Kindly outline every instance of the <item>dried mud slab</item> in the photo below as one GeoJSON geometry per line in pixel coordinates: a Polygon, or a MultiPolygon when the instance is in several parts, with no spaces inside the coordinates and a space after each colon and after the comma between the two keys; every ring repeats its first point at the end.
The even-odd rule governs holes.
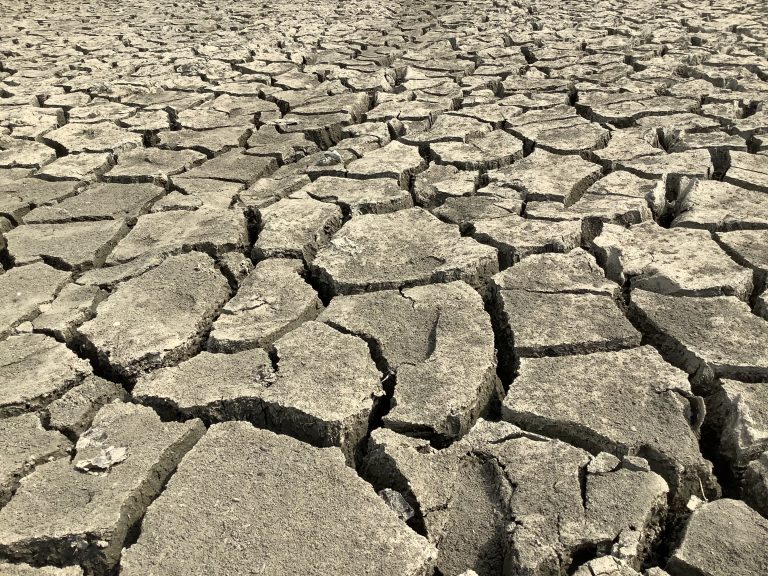
{"type": "Polygon", "coordinates": [[[277,167],[277,163],[274,159],[265,157],[256,157],[248,154],[244,154],[237,150],[233,150],[216,157],[182,174],[174,180],[180,181],[187,177],[194,178],[203,178],[238,182],[247,186],[252,184],[258,179],[272,173],[277,167]]]}
{"type": "Polygon", "coordinates": [[[580,247],[566,253],[550,253],[533,255],[492,277],[491,287],[494,291],[511,290],[522,290],[532,292],[574,294],[591,294],[611,296],[616,294],[618,286],[606,279],[603,271],[592,256],[580,247]]]}
{"type": "Polygon", "coordinates": [[[200,417],[209,422],[233,419],[242,419],[283,434],[288,434],[318,446],[339,446],[352,463],[360,442],[368,431],[371,415],[384,393],[380,385],[379,374],[364,341],[356,337],[341,333],[324,324],[309,320],[274,343],[274,365],[265,351],[257,349],[231,354],[213,354],[204,352],[176,366],[157,371],[139,380],[133,392],[136,398],[170,412],[188,417],[200,417]]]}
{"type": "Polygon", "coordinates": [[[126,262],[102,267],[86,271],[76,278],[75,283],[82,286],[95,286],[108,291],[113,290],[118,284],[136,277],[151,269],[156,267],[164,261],[167,255],[162,253],[158,253],[148,252],[126,262]]]}
{"type": "Polygon", "coordinates": [[[760,192],[768,192],[768,157],[761,155],[749,154],[745,152],[734,152],[730,154],[730,165],[725,177],[725,181],[743,188],[760,192]]]}
{"type": "Polygon", "coordinates": [[[565,203],[549,201],[530,201],[526,203],[525,213],[528,218],[558,221],[569,220],[583,220],[582,229],[585,241],[589,241],[601,231],[603,223],[611,223],[626,227],[651,220],[664,214],[666,207],[665,192],[662,180],[655,182],[644,179],[625,171],[615,171],[597,181],[589,187],[579,199],[572,203],[565,203]]]}
{"type": "Polygon", "coordinates": [[[107,292],[95,286],[82,286],[73,283],[65,286],[50,305],[41,305],[41,314],[32,321],[34,331],[52,336],[58,340],[68,343],[72,343],[76,335],[76,328],[84,322],[93,318],[98,304],[108,296],[107,292]]]}
{"type": "MultiPolygon", "coordinates": [[[[579,566],[573,574],[575,576],[642,576],[642,574],[613,556],[602,556],[579,566]]],[[[668,576],[666,572],[660,570],[654,567],[655,573],[646,572],[646,574],[657,576],[668,576]]]]}
{"type": "Polygon", "coordinates": [[[142,139],[140,135],[131,132],[120,128],[111,122],[99,122],[90,124],[73,123],[63,126],[45,134],[43,141],[54,149],[61,150],[68,154],[74,154],[82,152],[105,152],[120,153],[142,145],[142,139]]]}
{"type": "Polygon", "coordinates": [[[643,118],[660,116],[668,114],[683,113],[697,110],[699,105],[696,99],[690,98],[679,98],[668,96],[661,96],[646,94],[615,94],[598,92],[580,101],[578,108],[592,120],[596,122],[606,122],[623,128],[630,126],[635,122],[643,118]]]}
{"type": "Polygon", "coordinates": [[[726,232],[716,232],[715,238],[732,259],[741,265],[753,269],[754,288],[757,293],[762,292],[768,285],[768,229],[764,230],[737,230],[726,232]]]}
{"type": "Polygon", "coordinates": [[[641,334],[635,330],[609,295],[535,292],[524,290],[501,290],[496,294],[495,303],[497,319],[504,336],[509,341],[499,345],[513,350],[517,357],[557,356],[623,349],[640,346],[641,334]]]}
{"type": "Polygon", "coordinates": [[[174,131],[160,132],[157,136],[157,148],[177,151],[187,149],[200,152],[211,158],[229,151],[243,145],[249,134],[249,129],[241,127],[226,127],[200,131],[185,129],[174,131]]]}
{"type": "Polygon", "coordinates": [[[158,493],[183,456],[206,431],[198,420],[185,423],[165,423],[149,408],[117,402],[104,407],[97,415],[91,428],[78,441],[73,459],[62,458],[39,466],[23,482],[11,500],[0,512],[0,552],[6,558],[38,564],[81,565],[90,573],[107,571],[117,564],[127,532],[142,516],[147,506],[158,493]],[[115,462],[108,459],[114,449],[120,450],[124,458],[115,462]],[[96,473],[88,473],[84,465],[96,461],[89,470],[96,473]]]}
{"type": "Polygon", "coordinates": [[[55,160],[56,158],[56,153],[54,149],[40,142],[10,138],[0,137],[0,168],[38,168],[55,160]]]}
{"type": "Polygon", "coordinates": [[[424,171],[416,175],[412,184],[414,202],[420,206],[426,208],[432,208],[444,203],[448,198],[466,196],[475,193],[478,183],[478,176],[476,172],[462,171],[451,165],[445,165],[430,163],[429,167],[424,171]]]}
{"type": "Polygon", "coordinates": [[[600,554],[610,553],[613,548],[637,566],[642,561],[666,511],[667,484],[655,473],[625,465],[606,453],[593,458],[587,452],[559,441],[528,433],[508,423],[479,420],[469,434],[446,449],[436,450],[425,441],[408,437],[386,429],[374,430],[362,473],[378,488],[388,487],[401,492],[418,513],[412,522],[438,547],[437,568],[443,574],[458,576],[469,568],[480,574],[492,574],[511,569],[514,573],[563,574],[583,546],[588,546],[600,554]]]}
{"type": "Polygon", "coordinates": [[[245,218],[242,213],[234,210],[202,209],[194,211],[169,211],[141,216],[134,227],[118,244],[106,260],[108,266],[127,262],[131,260],[149,255],[166,255],[193,250],[205,252],[212,256],[218,256],[229,251],[242,250],[247,244],[247,228],[245,218]]]}
{"type": "Polygon", "coordinates": [[[16,267],[0,275],[0,339],[9,335],[21,323],[34,319],[40,312],[40,307],[53,301],[58,293],[70,281],[70,273],[56,269],[42,263],[35,263],[27,266],[16,267]]]}
{"type": "Polygon", "coordinates": [[[97,307],[96,317],[78,328],[79,340],[102,367],[123,378],[134,378],[144,371],[177,362],[199,350],[205,333],[231,293],[226,278],[215,268],[210,256],[196,252],[170,257],[157,267],[120,285],[110,296],[97,307]]]}
{"type": "Polygon", "coordinates": [[[691,150],[691,151],[672,153],[664,155],[654,155],[644,156],[630,160],[615,162],[616,168],[630,172],[644,178],[657,179],[665,175],[673,181],[678,182],[684,177],[704,180],[709,179],[713,176],[714,168],[709,152],[705,150],[691,150]]]}
{"type": "Polygon", "coordinates": [[[316,153],[319,149],[315,143],[309,140],[302,133],[281,133],[273,126],[264,125],[252,133],[247,142],[247,154],[257,156],[267,156],[275,158],[281,165],[288,164],[310,154],[316,153]]]}
{"type": "Polygon", "coordinates": [[[92,180],[108,171],[114,163],[114,158],[111,153],[103,152],[95,153],[81,153],[64,156],[45,166],[35,174],[41,178],[55,181],[66,180],[87,181],[92,180]]]}
{"type": "Polygon", "coordinates": [[[105,180],[110,182],[129,183],[149,182],[163,184],[167,184],[170,178],[187,170],[207,160],[204,154],[190,150],[175,151],[149,148],[140,148],[120,155],[117,164],[110,169],[104,176],[105,180]]]}
{"type": "Polygon", "coordinates": [[[459,226],[461,234],[465,236],[474,234],[475,228],[475,222],[505,217],[511,215],[520,215],[524,208],[524,197],[523,193],[507,188],[489,186],[477,190],[476,194],[449,197],[439,206],[430,210],[435,216],[445,222],[455,224],[459,226]]]}
{"type": "Polygon", "coordinates": [[[311,266],[312,273],[326,291],[331,294],[351,294],[375,290],[392,289],[430,283],[462,280],[475,287],[481,287],[490,275],[498,271],[495,249],[482,245],[470,238],[461,237],[457,228],[443,223],[422,208],[413,208],[383,215],[364,215],[351,219],[333,237],[329,245],[319,251],[311,266]]]}
{"type": "Polygon", "coordinates": [[[24,178],[14,181],[7,181],[0,183],[0,215],[17,224],[21,224],[25,215],[34,208],[41,205],[57,202],[74,195],[82,188],[82,183],[74,181],[49,181],[36,178],[24,178]]]}
{"type": "Polygon", "coordinates": [[[664,155],[665,153],[658,141],[658,136],[655,130],[651,130],[644,128],[630,128],[610,131],[610,139],[605,147],[589,152],[590,157],[598,161],[607,169],[616,170],[619,164],[631,161],[642,157],[664,155]]]}
{"type": "Polygon", "coordinates": [[[52,459],[65,457],[71,445],[67,438],[58,432],[44,429],[38,416],[34,414],[26,414],[8,418],[0,419],[0,508],[6,505],[19,486],[20,480],[32,472],[37,465],[42,464],[52,459]]]}
{"type": "Polygon", "coordinates": [[[710,463],[704,459],[699,450],[697,435],[704,401],[693,395],[685,373],[665,363],[653,348],[643,347],[629,350],[552,358],[521,359],[518,377],[504,401],[502,410],[504,419],[527,430],[563,440],[593,452],[606,451],[618,457],[638,455],[648,460],[654,470],[667,479],[676,506],[683,506],[691,495],[717,496],[719,488],[710,463]],[[597,373],[601,375],[597,382],[592,376],[597,373]]]}
{"type": "Polygon", "coordinates": [[[65,434],[69,437],[78,437],[90,427],[95,416],[102,407],[116,400],[127,402],[129,395],[122,386],[94,375],[89,375],[83,381],[49,404],[46,409],[48,426],[65,434]]]}
{"type": "Polygon", "coordinates": [[[361,179],[386,177],[398,180],[400,186],[407,189],[412,178],[415,174],[426,169],[427,165],[423,158],[419,155],[419,151],[417,147],[407,145],[400,142],[391,142],[380,149],[369,152],[359,159],[352,161],[347,167],[347,175],[351,178],[361,179]]]}
{"type": "Polygon", "coordinates": [[[17,227],[5,234],[8,244],[8,254],[16,265],[30,264],[36,262],[44,262],[66,270],[81,271],[102,266],[110,253],[122,237],[126,235],[129,229],[123,221],[106,220],[101,222],[72,222],[61,224],[31,224],[17,227]]]}
{"type": "Polygon", "coordinates": [[[504,269],[531,255],[552,252],[565,253],[581,245],[581,226],[579,222],[569,221],[551,221],[527,219],[513,214],[498,218],[474,221],[472,237],[482,243],[498,249],[499,267],[504,269]]]}
{"type": "MultiPolygon", "coordinates": [[[[182,179],[174,179],[173,186],[183,194],[187,196],[189,202],[199,202],[201,207],[224,210],[232,207],[236,204],[240,194],[245,186],[238,182],[216,180],[203,178],[194,178],[186,177],[182,179]]],[[[267,179],[259,179],[258,183],[267,179]]]]}
{"type": "Polygon", "coordinates": [[[278,258],[302,258],[307,263],[311,262],[319,250],[329,242],[331,235],[341,227],[342,219],[342,210],[336,205],[309,198],[303,199],[283,199],[258,211],[258,237],[253,249],[253,259],[278,258]]]}
{"type": "Polygon", "coordinates": [[[390,290],[334,298],[317,319],[346,332],[357,335],[370,344],[380,367],[397,380],[389,410],[382,418],[386,427],[409,434],[445,442],[461,436],[469,430],[477,418],[500,400],[501,386],[496,374],[496,360],[490,319],[484,310],[481,297],[463,281],[398,290],[390,290]]]}
{"type": "Polygon", "coordinates": [[[607,277],[622,284],[628,281],[631,288],[656,292],[662,294],[685,296],[709,296],[728,295],[747,300],[753,289],[752,272],[738,265],[720,248],[707,231],[682,228],[665,229],[651,221],[628,228],[606,224],[598,237],[593,240],[593,250],[598,261],[605,270],[607,277]]]}
{"type": "Polygon", "coordinates": [[[323,176],[300,189],[296,194],[305,194],[316,200],[335,203],[340,206],[345,216],[354,216],[362,214],[382,214],[412,207],[413,203],[410,193],[400,188],[397,181],[391,178],[374,178],[361,181],[352,179],[329,176],[323,176]]]}
{"type": "Polygon", "coordinates": [[[524,143],[519,139],[502,130],[494,130],[482,136],[470,137],[467,142],[441,142],[430,144],[430,154],[438,164],[454,166],[461,170],[492,170],[506,167],[524,158],[524,143]]]}
{"type": "Polygon", "coordinates": [[[582,230],[585,240],[589,241],[599,232],[602,223],[608,223],[627,226],[653,220],[653,214],[645,199],[633,199],[625,197],[590,194],[586,193],[580,200],[568,207],[556,202],[530,202],[526,204],[525,213],[528,218],[556,221],[563,221],[567,220],[582,221],[582,230]],[[587,224],[588,234],[584,234],[585,230],[584,224],[587,224]],[[591,232],[590,227],[596,230],[591,232]]]}
{"type": "Polygon", "coordinates": [[[87,376],[91,374],[91,367],[88,362],[78,357],[65,346],[52,338],[41,334],[20,334],[0,342],[0,417],[6,417],[40,409],[79,383],[87,376]]]}
{"type": "Polygon", "coordinates": [[[765,194],[749,190],[724,182],[694,179],[682,182],[682,190],[677,200],[676,215],[671,226],[679,226],[691,228],[701,228],[714,232],[725,232],[733,230],[768,229],[768,208],[765,204],[765,194]]]}
{"type": "Polygon", "coordinates": [[[402,142],[410,145],[428,147],[433,143],[444,142],[466,142],[474,138],[484,135],[492,130],[491,125],[473,118],[448,112],[439,116],[434,123],[426,130],[409,132],[401,138],[402,142]]]}
{"type": "Polygon", "coordinates": [[[728,499],[723,499],[712,502],[704,503],[692,513],[679,547],[673,553],[666,568],[671,576],[688,576],[693,574],[745,576],[751,576],[761,573],[768,564],[768,548],[764,545],[768,537],[768,521],[741,501],[728,499]]]}
{"type": "Polygon", "coordinates": [[[596,123],[592,123],[578,115],[576,109],[564,104],[543,110],[536,110],[528,111],[520,115],[507,118],[504,124],[506,129],[519,138],[523,140],[529,149],[538,148],[556,154],[578,154],[605,147],[610,138],[610,132],[596,123]]]}
{"type": "Polygon", "coordinates": [[[564,156],[537,149],[534,153],[508,167],[489,172],[489,181],[524,191],[528,200],[545,201],[557,201],[570,205],[581,197],[584,193],[602,174],[602,168],[598,165],[587,161],[578,156],[564,156]]]}
{"type": "Polygon", "coordinates": [[[734,380],[722,379],[718,391],[707,399],[708,425],[716,428],[719,435],[719,452],[732,467],[736,478],[740,477],[751,460],[757,460],[762,453],[768,451],[768,386],[766,382],[747,383],[734,380]]]}
{"type": "Polygon", "coordinates": [[[341,112],[325,114],[286,114],[279,122],[281,129],[288,133],[301,133],[321,149],[329,148],[339,143],[343,138],[344,128],[353,124],[353,118],[351,114],[341,112]]]}
{"type": "Polygon", "coordinates": [[[138,216],[149,211],[151,206],[165,194],[165,190],[158,186],[146,183],[136,184],[124,184],[107,183],[103,184],[93,184],[74,196],[67,198],[56,204],[43,206],[34,209],[24,217],[25,224],[56,223],[101,220],[124,220],[133,225],[138,216]]]}
{"type": "Polygon", "coordinates": [[[662,353],[666,360],[683,369],[691,375],[693,384],[707,395],[713,391],[715,378],[727,378],[745,381],[768,381],[768,353],[763,345],[768,337],[768,323],[750,312],[749,306],[733,297],[674,297],[643,291],[634,291],[631,298],[630,313],[643,332],[662,353]]]}
{"type": "Polygon", "coordinates": [[[237,294],[224,306],[219,317],[214,323],[207,345],[209,350],[217,352],[236,352],[257,347],[268,348],[279,338],[305,321],[314,319],[323,307],[314,289],[302,278],[303,267],[300,260],[275,258],[261,261],[240,283],[237,294]]]}
{"type": "Polygon", "coordinates": [[[142,524],[142,532],[137,542],[124,553],[120,572],[126,576],[142,575],[159,570],[200,574],[221,570],[233,575],[245,575],[256,565],[264,575],[278,575],[297,570],[308,575],[336,574],[354,576],[364,573],[379,576],[426,576],[431,573],[436,553],[432,545],[404,525],[365,482],[347,467],[338,449],[317,449],[286,437],[255,429],[247,423],[225,423],[213,426],[182,463],[164,493],[150,508],[142,524]],[[248,522],[210,522],[211,518],[250,517],[248,522]],[[190,490],[197,494],[195,506],[185,506],[190,490]]]}

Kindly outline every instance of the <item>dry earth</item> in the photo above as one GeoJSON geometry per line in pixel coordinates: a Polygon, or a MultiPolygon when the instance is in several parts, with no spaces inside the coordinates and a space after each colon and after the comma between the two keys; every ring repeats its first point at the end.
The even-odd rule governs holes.
{"type": "Polygon", "coordinates": [[[0,575],[9,576],[766,576],[768,567],[768,7],[763,0],[599,0],[288,1],[0,0],[0,575]]]}

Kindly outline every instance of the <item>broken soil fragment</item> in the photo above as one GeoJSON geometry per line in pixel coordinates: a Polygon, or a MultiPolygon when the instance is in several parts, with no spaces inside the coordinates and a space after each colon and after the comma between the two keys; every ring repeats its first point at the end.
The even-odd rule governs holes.
{"type": "Polygon", "coordinates": [[[414,510],[407,502],[400,493],[388,488],[379,491],[378,494],[390,508],[392,508],[401,520],[406,521],[411,519],[414,515],[414,510]]]}
{"type": "Polygon", "coordinates": [[[114,466],[122,462],[128,458],[128,451],[126,447],[120,447],[110,446],[103,449],[97,456],[76,461],[74,466],[76,470],[96,475],[108,472],[114,466]]]}

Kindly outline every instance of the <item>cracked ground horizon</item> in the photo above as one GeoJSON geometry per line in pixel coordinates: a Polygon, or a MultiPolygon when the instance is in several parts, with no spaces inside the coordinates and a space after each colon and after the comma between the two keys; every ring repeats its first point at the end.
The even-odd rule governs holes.
{"type": "Polygon", "coordinates": [[[0,576],[768,576],[768,4],[763,0],[598,0],[290,1],[0,0],[0,576]]]}

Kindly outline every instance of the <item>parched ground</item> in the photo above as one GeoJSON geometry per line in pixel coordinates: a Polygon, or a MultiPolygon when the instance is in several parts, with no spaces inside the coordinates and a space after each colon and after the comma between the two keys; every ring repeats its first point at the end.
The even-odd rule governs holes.
{"type": "Polygon", "coordinates": [[[766,576],[768,565],[768,8],[764,1],[573,0],[305,1],[0,0],[0,576],[766,576]]]}

